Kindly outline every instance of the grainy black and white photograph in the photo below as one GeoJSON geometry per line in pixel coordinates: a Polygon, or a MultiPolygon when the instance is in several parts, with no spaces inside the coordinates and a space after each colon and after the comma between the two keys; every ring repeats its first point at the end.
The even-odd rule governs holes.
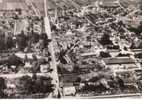
{"type": "Polygon", "coordinates": [[[86,99],[125,98],[142,98],[142,0],[0,0],[0,99],[41,99],[45,98],[86,99]]]}

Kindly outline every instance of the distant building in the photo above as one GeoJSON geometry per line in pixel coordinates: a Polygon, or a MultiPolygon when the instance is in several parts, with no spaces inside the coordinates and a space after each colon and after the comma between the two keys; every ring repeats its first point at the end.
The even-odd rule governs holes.
{"type": "Polygon", "coordinates": [[[13,10],[17,9],[28,10],[28,8],[25,2],[25,0],[1,0],[0,5],[0,10],[13,10]]]}
{"type": "Polygon", "coordinates": [[[99,0],[99,6],[104,7],[118,7],[119,6],[117,2],[116,1],[118,0],[99,0]]]}
{"type": "Polygon", "coordinates": [[[140,65],[139,67],[138,64],[135,62],[136,61],[131,58],[127,57],[118,57],[116,58],[107,58],[103,59],[104,63],[106,64],[106,68],[110,68],[114,74],[118,72],[129,71],[133,71],[139,69],[141,69],[140,65]]]}

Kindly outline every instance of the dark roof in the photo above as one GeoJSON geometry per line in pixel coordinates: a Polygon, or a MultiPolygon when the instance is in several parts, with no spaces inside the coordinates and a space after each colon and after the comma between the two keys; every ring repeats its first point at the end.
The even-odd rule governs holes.
{"type": "Polygon", "coordinates": [[[116,64],[125,64],[134,63],[136,62],[132,59],[127,57],[128,58],[120,57],[118,58],[105,58],[103,59],[104,61],[107,65],[116,64]]]}
{"type": "Polygon", "coordinates": [[[65,74],[67,75],[62,75],[59,77],[61,82],[67,83],[71,83],[76,81],[78,75],[70,74],[65,74]]]}
{"type": "Polygon", "coordinates": [[[66,82],[62,85],[65,87],[69,87],[74,86],[73,83],[69,82],[71,83],[66,83],[66,82]]]}

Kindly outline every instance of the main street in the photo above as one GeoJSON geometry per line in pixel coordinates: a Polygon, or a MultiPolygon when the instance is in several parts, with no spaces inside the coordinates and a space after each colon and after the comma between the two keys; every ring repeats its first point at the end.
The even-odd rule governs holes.
{"type": "Polygon", "coordinates": [[[55,53],[53,45],[52,37],[50,24],[48,15],[47,0],[44,0],[44,7],[45,15],[44,19],[45,31],[48,37],[48,39],[51,39],[51,41],[48,46],[50,54],[51,54],[51,61],[50,65],[53,70],[52,72],[53,84],[55,85],[55,89],[53,93],[53,96],[57,96],[59,91],[59,79],[58,75],[57,66],[55,55],[55,53]]]}

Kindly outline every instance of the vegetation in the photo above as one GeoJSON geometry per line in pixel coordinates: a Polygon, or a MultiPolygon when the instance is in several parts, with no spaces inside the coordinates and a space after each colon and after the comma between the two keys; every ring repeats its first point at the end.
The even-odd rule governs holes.
{"type": "Polygon", "coordinates": [[[38,77],[36,76],[32,77],[28,76],[24,76],[22,77],[18,80],[17,89],[19,91],[23,94],[25,94],[29,95],[30,94],[43,93],[43,94],[52,92],[53,90],[53,86],[55,86],[51,84],[51,80],[53,80],[51,78],[42,76],[38,77]]]}

